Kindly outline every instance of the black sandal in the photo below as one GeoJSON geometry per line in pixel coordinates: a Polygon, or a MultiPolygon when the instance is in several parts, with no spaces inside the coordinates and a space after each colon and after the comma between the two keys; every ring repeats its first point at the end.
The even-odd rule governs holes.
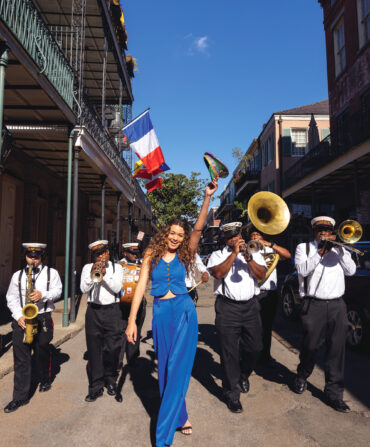
{"type": "Polygon", "coordinates": [[[192,435],[192,426],[190,425],[185,427],[180,427],[176,430],[178,431],[182,432],[180,433],[186,436],[192,435]],[[191,433],[187,433],[183,432],[186,430],[191,430],[191,433]]]}

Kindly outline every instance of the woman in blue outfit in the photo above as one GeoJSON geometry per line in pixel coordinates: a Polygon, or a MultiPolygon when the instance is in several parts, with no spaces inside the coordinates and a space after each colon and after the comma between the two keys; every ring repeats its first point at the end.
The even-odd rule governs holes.
{"type": "Polygon", "coordinates": [[[211,196],[217,189],[217,178],[206,187],[204,199],[199,216],[192,232],[185,221],[178,219],[173,220],[156,234],[145,252],[139,280],[132,303],[126,334],[129,342],[135,343],[137,336],[136,317],[149,277],[152,281],[151,295],[154,295],[152,328],[154,346],[158,362],[158,373],[161,403],[157,421],[156,434],[156,447],[163,447],[172,445],[175,430],[180,429],[183,434],[190,435],[192,431],[185,405],[185,396],[188,388],[196,350],[198,333],[198,325],[195,307],[185,285],[186,274],[192,270],[194,263],[194,257],[206,218],[211,196]]]}

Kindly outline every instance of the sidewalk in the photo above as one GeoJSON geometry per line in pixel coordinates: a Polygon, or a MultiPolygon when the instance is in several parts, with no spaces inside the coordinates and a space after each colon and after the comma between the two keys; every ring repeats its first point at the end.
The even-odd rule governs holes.
{"type": "MultiPolygon", "coordinates": [[[[75,322],[66,327],[62,327],[62,321],[64,309],[64,301],[62,300],[55,303],[55,309],[52,314],[54,325],[54,335],[51,343],[56,348],[66,341],[72,338],[84,328],[85,322],[85,315],[87,304],[87,295],[82,295],[79,305],[75,322]]],[[[10,323],[0,326],[0,334],[2,342],[0,345],[1,349],[0,354],[0,379],[4,377],[7,374],[13,371],[12,333],[11,322],[10,323]]]]}

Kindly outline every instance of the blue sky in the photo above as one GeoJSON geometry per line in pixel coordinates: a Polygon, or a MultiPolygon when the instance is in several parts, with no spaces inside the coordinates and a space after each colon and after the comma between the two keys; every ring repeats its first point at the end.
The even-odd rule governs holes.
{"type": "MultiPolygon", "coordinates": [[[[202,158],[205,151],[209,151],[221,158],[232,172],[236,165],[232,155],[232,148],[239,147],[245,152],[254,137],[258,136],[262,128],[273,112],[316,102],[327,98],[326,60],[322,10],[317,0],[267,0],[263,1],[243,0],[121,0],[128,34],[128,52],[137,59],[139,71],[133,80],[134,103],[133,117],[150,107],[152,121],[167,162],[173,172],[188,174],[192,171],[200,171],[203,178],[210,178],[202,158]]],[[[227,183],[227,179],[221,182],[220,192],[227,183]]]]}

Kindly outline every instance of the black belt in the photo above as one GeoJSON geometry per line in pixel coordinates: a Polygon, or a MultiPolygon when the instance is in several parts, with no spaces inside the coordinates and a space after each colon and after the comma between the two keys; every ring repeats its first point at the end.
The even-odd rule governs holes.
{"type": "Polygon", "coordinates": [[[216,296],[218,297],[216,298],[220,298],[226,301],[234,303],[241,304],[245,303],[250,302],[256,298],[256,296],[254,296],[251,298],[247,300],[237,300],[231,299],[225,296],[225,295],[220,294],[216,296]]]}
{"type": "Polygon", "coordinates": [[[93,302],[88,302],[88,305],[94,309],[99,309],[103,308],[106,309],[113,308],[115,306],[119,304],[119,302],[109,304],[105,305],[98,304],[93,302]]]}
{"type": "Polygon", "coordinates": [[[329,299],[322,299],[314,297],[308,296],[305,298],[308,298],[315,301],[324,302],[328,303],[329,302],[335,301],[339,301],[343,298],[342,297],[329,299]]]}

